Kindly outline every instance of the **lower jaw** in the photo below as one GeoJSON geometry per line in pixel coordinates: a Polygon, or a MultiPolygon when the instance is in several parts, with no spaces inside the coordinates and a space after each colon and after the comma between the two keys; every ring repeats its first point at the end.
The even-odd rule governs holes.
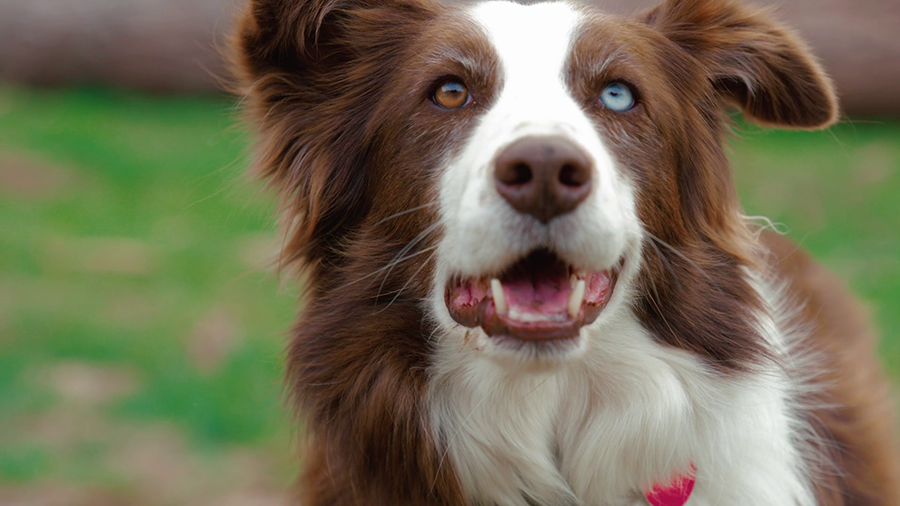
{"type": "Polygon", "coordinates": [[[488,317],[481,325],[481,329],[493,338],[507,338],[525,343],[536,343],[550,345],[555,342],[577,338],[584,327],[594,322],[604,310],[608,299],[599,305],[583,304],[581,309],[575,315],[554,320],[540,321],[528,323],[511,319],[509,314],[503,315],[497,315],[493,307],[489,306],[486,312],[488,317]]]}
{"type": "Polygon", "coordinates": [[[580,334],[576,336],[567,338],[541,341],[526,341],[510,336],[505,335],[489,336],[479,329],[475,331],[480,333],[479,339],[483,340],[484,346],[480,350],[490,359],[514,370],[522,370],[536,372],[549,370],[566,364],[581,357],[586,351],[586,338],[580,334]]]}
{"type": "MultiPolygon", "coordinates": [[[[509,319],[508,315],[499,316],[495,314],[476,330],[487,345],[486,350],[492,355],[499,355],[505,360],[513,359],[517,364],[530,361],[561,364],[579,356],[585,351],[587,342],[585,335],[588,327],[604,313],[612,295],[611,291],[599,304],[584,304],[575,317],[559,323],[529,324],[509,319]]],[[[488,316],[493,313],[493,305],[487,311],[488,316]]]]}

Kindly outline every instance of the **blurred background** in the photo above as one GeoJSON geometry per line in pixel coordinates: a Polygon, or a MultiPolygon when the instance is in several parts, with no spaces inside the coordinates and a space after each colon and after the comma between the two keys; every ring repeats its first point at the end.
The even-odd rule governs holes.
{"type": "MultiPolygon", "coordinates": [[[[291,425],[280,405],[281,354],[286,331],[296,311],[297,286],[265,267],[278,247],[270,202],[255,184],[243,179],[248,141],[234,98],[220,91],[227,73],[219,56],[240,0],[0,0],[0,505],[283,505],[295,469],[291,425]]],[[[846,112],[842,123],[826,132],[776,132],[743,125],[731,147],[737,179],[748,213],[769,216],[843,278],[869,305],[883,332],[881,350],[891,378],[900,381],[900,36],[900,0],[781,0],[769,3],[808,40],[837,82],[846,112]]],[[[597,0],[616,12],[633,12],[651,1],[597,0]]]]}

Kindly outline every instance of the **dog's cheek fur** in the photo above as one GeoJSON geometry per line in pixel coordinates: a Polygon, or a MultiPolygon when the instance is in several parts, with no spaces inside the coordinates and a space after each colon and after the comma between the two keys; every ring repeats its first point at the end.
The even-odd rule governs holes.
{"type": "MultiPolygon", "coordinates": [[[[637,189],[637,211],[645,232],[636,312],[644,325],[663,344],[689,351],[707,360],[710,366],[723,372],[744,371],[768,358],[765,343],[754,327],[754,313],[761,309],[757,293],[747,282],[743,268],[753,262],[752,240],[744,223],[722,143],[726,130],[720,97],[706,76],[709,68],[660,33],[639,23],[630,24],[627,30],[613,30],[601,19],[586,24],[575,43],[572,58],[582,69],[600,66],[585,62],[611,60],[608,79],[630,80],[639,88],[639,109],[623,115],[610,115],[602,109],[594,114],[601,134],[620,166],[637,189]],[[629,57],[609,58],[624,51],[629,57]],[[714,312],[708,310],[712,306],[723,310],[714,312]]],[[[584,82],[591,81],[572,69],[569,78],[572,87],[587,100],[590,94],[580,92],[584,82]]]]}
{"type": "Polygon", "coordinates": [[[289,352],[289,386],[301,400],[296,407],[306,415],[310,449],[304,456],[306,472],[301,483],[305,499],[301,504],[320,505],[376,504],[416,505],[425,504],[462,504],[461,495],[449,464],[441,465],[438,451],[431,440],[427,417],[422,416],[422,402],[428,378],[421,358],[428,352],[426,341],[420,337],[429,333],[417,308],[409,304],[394,304],[390,310],[369,316],[354,326],[348,315],[372,314],[372,308],[351,295],[341,300],[330,300],[325,303],[311,302],[289,352]]]}
{"type": "MultiPolygon", "coordinates": [[[[743,268],[752,263],[753,253],[725,155],[721,145],[724,131],[717,101],[709,92],[697,66],[686,60],[669,78],[676,81],[667,88],[674,90],[672,107],[658,108],[655,120],[663,148],[656,152],[630,149],[640,154],[629,159],[632,168],[646,177],[642,190],[647,198],[638,199],[639,214],[647,232],[644,248],[644,266],[640,278],[639,317],[656,337],[668,345],[687,350],[707,359],[713,367],[725,371],[739,371],[768,359],[767,347],[754,325],[754,314],[760,310],[758,295],[746,280],[743,268]]],[[[665,61],[678,61],[678,56],[667,48],[657,48],[660,69],[666,67],[665,61]]]]}
{"type": "MultiPolygon", "coordinates": [[[[398,86],[396,75],[415,51],[412,43],[442,8],[426,2],[380,1],[335,1],[306,3],[256,0],[243,17],[236,42],[237,63],[246,89],[250,112],[260,131],[255,169],[281,196],[288,236],[284,246],[284,264],[303,265],[307,270],[308,302],[294,331],[288,354],[288,384],[298,416],[306,420],[309,443],[301,486],[304,505],[382,504],[459,504],[461,495],[450,465],[441,465],[422,406],[427,381],[428,329],[417,302],[426,296],[431,262],[400,263],[389,271],[380,271],[435,219],[426,207],[394,221],[386,220],[392,214],[428,204],[429,169],[436,166],[439,149],[411,143],[412,137],[439,145],[442,130],[428,127],[428,116],[409,122],[422,105],[422,82],[411,82],[398,86]]],[[[415,248],[424,250],[434,238],[428,237],[415,248]]]]}
{"type": "Polygon", "coordinates": [[[339,263],[340,238],[366,215],[373,198],[365,191],[371,176],[367,164],[372,141],[369,126],[377,103],[403,61],[404,49],[441,7],[424,1],[385,0],[290,2],[279,0],[255,0],[241,19],[235,42],[237,72],[245,88],[250,114],[260,133],[253,170],[280,195],[287,233],[281,265],[304,265],[313,279],[321,272],[317,265],[339,263]]]}
{"type": "MultiPolygon", "coordinates": [[[[830,83],[801,41],[760,12],[728,0],[670,0],[642,16],[641,21],[654,31],[628,42],[633,52],[651,60],[647,68],[663,71],[643,79],[658,81],[649,85],[643,126],[632,120],[625,135],[607,135],[608,142],[623,166],[633,171],[640,196],[638,200],[639,214],[647,232],[637,311],[647,328],[664,343],[704,356],[713,367],[725,371],[738,371],[771,358],[753,323],[753,314],[761,309],[761,301],[742,273],[745,267],[752,267],[757,253],[746,227],[722,145],[726,134],[723,101],[735,104],[753,121],[785,127],[818,128],[832,124],[837,114],[836,98],[830,83]]],[[[586,45],[605,38],[585,35],[586,45]]]]}

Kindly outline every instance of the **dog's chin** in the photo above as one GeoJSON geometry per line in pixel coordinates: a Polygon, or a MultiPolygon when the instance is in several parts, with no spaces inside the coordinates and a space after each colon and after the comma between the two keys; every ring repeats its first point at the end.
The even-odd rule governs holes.
{"type": "Polygon", "coordinates": [[[533,373],[553,372],[580,360],[586,353],[588,345],[588,338],[584,335],[550,341],[536,342],[528,342],[509,336],[489,336],[479,329],[474,331],[479,334],[476,349],[489,359],[510,372],[533,373]]]}
{"type": "Polygon", "coordinates": [[[584,329],[595,321],[606,308],[611,298],[624,260],[605,270],[592,271],[579,269],[569,264],[548,250],[536,250],[493,276],[463,277],[451,278],[444,295],[446,307],[451,317],[459,324],[469,329],[468,336],[477,335],[476,348],[502,364],[519,369],[549,369],[575,360],[584,354],[587,346],[584,329]]]}

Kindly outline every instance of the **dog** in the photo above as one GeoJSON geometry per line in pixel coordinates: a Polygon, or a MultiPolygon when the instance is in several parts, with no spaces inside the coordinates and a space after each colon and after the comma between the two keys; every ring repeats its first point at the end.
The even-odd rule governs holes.
{"type": "Polygon", "coordinates": [[[735,107],[750,121],[773,127],[816,129],[832,125],[840,114],[832,84],[802,41],[763,11],[728,0],[670,0],[630,18],[612,16],[593,6],[561,2],[522,4],[499,1],[449,6],[428,0],[253,0],[239,21],[233,51],[247,111],[259,134],[252,171],[279,194],[285,234],[282,263],[302,275],[305,303],[287,350],[287,391],[307,434],[298,502],[305,505],[603,505],[900,505],[900,477],[889,390],[874,353],[875,338],[862,308],[836,278],[787,239],[742,214],[723,146],[735,107]]]}

